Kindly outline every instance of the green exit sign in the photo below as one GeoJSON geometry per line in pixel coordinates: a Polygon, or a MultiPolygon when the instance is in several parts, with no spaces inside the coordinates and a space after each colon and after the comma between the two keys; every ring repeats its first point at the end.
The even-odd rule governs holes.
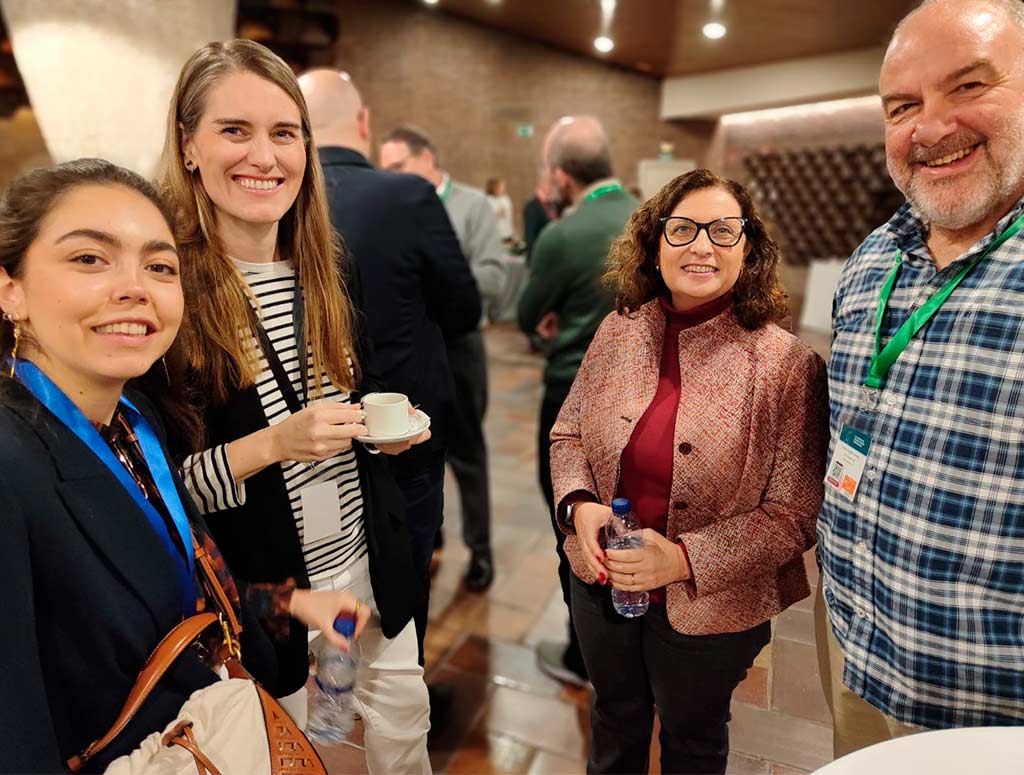
{"type": "Polygon", "coordinates": [[[534,133],[534,126],[528,123],[518,124],[516,129],[517,137],[527,139],[532,137],[534,133]]]}

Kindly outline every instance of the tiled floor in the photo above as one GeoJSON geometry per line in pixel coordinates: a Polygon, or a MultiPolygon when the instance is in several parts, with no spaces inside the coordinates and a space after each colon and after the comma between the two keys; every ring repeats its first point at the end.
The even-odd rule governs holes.
{"type": "MultiPolygon", "coordinates": [[[[456,696],[449,723],[429,739],[434,772],[456,775],[478,775],[488,773],[583,774],[589,742],[588,692],[568,689],[543,675],[537,668],[532,645],[543,639],[564,639],[566,616],[557,582],[553,535],[535,478],[536,417],[541,394],[542,358],[528,354],[524,338],[510,327],[489,328],[490,400],[486,428],[491,456],[493,538],[497,568],[496,584],[484,595],[470,593],[461,585],[468,554],[460,541],[458,492],[450,486],[446,512],[446,545],[433,586],[426,649],[427,682],[453,684],[456,696]]],[[[812,602],[807,598],[776,619],[773,639],[734,696],[729,775],[799,775],[831,761],[831,729],[819,682],[814,648],[812,602]]],[[[331,773],[365,773],[357,731],[354,744],[324,751],[331,773]]],[[[813,560],[806,558],[809,571],[815,573],[813,560]]]]}

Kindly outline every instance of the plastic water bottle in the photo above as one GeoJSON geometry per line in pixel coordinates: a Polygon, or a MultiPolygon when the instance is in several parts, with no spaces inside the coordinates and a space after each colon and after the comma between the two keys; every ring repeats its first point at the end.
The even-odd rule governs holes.
{"type": "MultiPolygon", "coordinates": [[[[352,731],[354,726],[353,692],[356,678],[356,663],[352,656],[324,639],[317,653],[315,692],[312,700],[306,732],[309,738],[322,745],[335,745],[344,741],[352,731]]],[[[334,623],[334,630],[351,641],[355,630],[355,619],[339,616],[334,623]]]]}
{"type": "MultiPolygon", "coordinates": [[[[612,515],[605,527],[607,548],[615,550],[622,549],[638,549],[644,546],[642,528],[631,511],[629,498],[617,498],[612,501],[612,515]]],[[[611,593],[614,609],[621,615],[628,618],[638,617],[646,613],[649,605],[649,595],[648,591],[636,592],[621,591],[613,588],[611,593]]]]}

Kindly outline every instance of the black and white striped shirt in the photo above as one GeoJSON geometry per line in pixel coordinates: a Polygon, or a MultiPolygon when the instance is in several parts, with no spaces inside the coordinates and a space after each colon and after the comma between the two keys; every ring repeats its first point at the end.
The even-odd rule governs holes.
{"type": "MultiPolygon", "coordinates": [[[[303,552],[309,577],[335,575],[366,554],[362,498],[355,454],[350,448],[312,467],[305,463],[288,461],[280,462],[303,552]],[[310,486],[332,481],[337,484],[341,518],[338,532],[308,545],[303,542],[303,510],[301,491],[310,486]]],[[[296,275],[290,261],[255,264],[234,260],[235,265],[242,274],[260,305],[264,327],[279,358],[297,393],[301,395],[302,381],[292,311],[296,275]]],[[[244,483],[236,483],[229,467],[225,444],[190,457],[184,464],[186,484],[203,513],[214,516],[217,511],[242,505],[245,501],[244,483]]],[[[273,426],[291,416],[284,397],[265,359],[261,354],[257,389],[268,423],[273,426]]],[[[349,398],[322,375],[322,401],[343,402],[349,398]]],[[[252,346],[259,352],[255,339],[252,346]]]]}

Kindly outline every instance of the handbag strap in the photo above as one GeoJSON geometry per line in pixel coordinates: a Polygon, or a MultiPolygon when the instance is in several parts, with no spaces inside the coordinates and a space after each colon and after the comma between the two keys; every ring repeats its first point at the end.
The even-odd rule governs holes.
{"type": "MultiPolygon", "coordinates": [[[[231,639],[237,644],[243,630],[242,626],[237,617],[235,610],[214,569],[212,559],[206,549],[197,542],[193,533],[193,547],[196,560],[196,565],[203,578],[205,588],[208,594],[208,602],[215,611],[223,616],[227,627],[226,636],[230,635],[231,639]]],[[[240,658],[240,653],[237,649],[232,652],[236,658],[240,658]]],[[[231,652],[230,644],[226,644],[231,652]]]]}
{"type": "Polygon", "coordinates": [[[231,673],[234,668],[244,670],[238,661],[240,657],[239,638],[242,628],[228,597],[213,567],[213,561],[206,549],[197,542],[193,533],[192,539],[197,568],[202,576],[212,610],[187,618],[176,626],[161,641],[149,656],[134,684],[120,713],[108,732],[88,746],[84,751],[68,760],[68,767],[75,773],[92,757],[107,746],[123,731],[175,660],[205,630],[219,620],[225,633],[224,652],[220,655],[231,673]]]}
{"type": "Polygon", "coordinates": [[[92,757],[107,746],[125,728],[174,661],[205,629],[218,621],[218,616],[213,613],[202,613],[184,620],[175,627],[160,642],[145,663],[118,717],[108,732],[88,746],[83,752],[70,758],[67,763],[70,770],[75,773],[92,757]]]}

